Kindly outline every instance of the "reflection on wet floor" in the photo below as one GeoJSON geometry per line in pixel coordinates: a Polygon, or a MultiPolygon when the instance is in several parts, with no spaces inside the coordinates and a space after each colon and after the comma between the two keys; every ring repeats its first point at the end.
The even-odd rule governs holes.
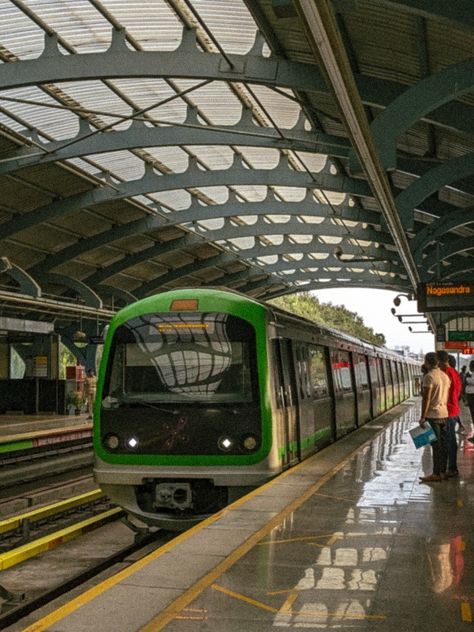
{"type": "MultiPolygon", "coordinates": [[[[474,495],[472,484],[473,445],[461,439],[459,454],[460,477],[432,485],[420,484],[419,477],[431,471],[430,447],[416,450],[407,432],[419,419],[418,406],[412,406],[369,444],[359,451],[336,475],[235,565],[194,605],[209,614],[219,605],[221,630],[269,630],[274,628],[403,631],[460,630],[472,623],[470,599],[473,582],[472,521],[474,514],[474,495]],[[224,612],[222,607],[224,595],[227,595],[224,612]]],[[[185,630],[176,620],[165,629],[185,630]]],[[[216,629],[208,622],[201,629],[216,629]]]]}

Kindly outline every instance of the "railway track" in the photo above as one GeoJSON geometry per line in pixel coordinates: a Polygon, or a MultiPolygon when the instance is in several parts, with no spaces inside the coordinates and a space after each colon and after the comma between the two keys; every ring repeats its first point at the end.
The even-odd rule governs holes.
{"type": "Polygon", "coordinates": [[[76,573],[72,573],[66,580],[62,580],[40,591],[34,590],[30,591],[27,583],[21,591],[8,590],[3,583],[0,587],[0,597],[3,601],[0,611],[0,630],[14,624],[45,606],[54,600],[79,587],[100,574],[117,566],[116,571],[117,573],[152,551],[162,546],[177,535],[170,533],[163,533],[159,535],[149,535],[140,540],[122,548],[114,553],[96,562],[76,573]]]}

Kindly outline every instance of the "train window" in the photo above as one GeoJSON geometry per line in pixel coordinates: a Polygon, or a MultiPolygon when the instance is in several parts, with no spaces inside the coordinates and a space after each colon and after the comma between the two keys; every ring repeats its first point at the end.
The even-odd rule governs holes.
{"type": "Polygon", "coordinates": [[[311,382],[313,393],[313,398],[317,399],[327,397],[329,393],[327,374],[325,355],[325,351],[323,347],[311,345],[309,348],[310,364],[310,370],[311,382]]]}
{"type": "Polygon", "coordinates": [[[104,404],[117,405],[130,402],[249,402],[258,399],[256,372],[256,356],[255,333],[251,325],[241,319],[228,314],[183,312],[170,314],[148,314],[132,319],[117,328],[112,343],[109,371],[105,381],[104,404]]]}
{"type": "Polygon", "coordinates": [[[351,366],[350,357],[348,352],[332,350],[331,353],[331,361],[335,391],[338,392],[351,391],[352,387],[351,372],[350,373],[351,366]]]}
{"type": "Polygon", "coordinates": [[[371,384],[375,386],[379,385],[380,381],[379,378],[378,363],[378,359],[373,357],[370,357],[368,361],[369,361],[369,366],[370,380],[371,384]]]}
{"type": "Polygon", "coordinates": [[[298,344],[296,347],[296,366],[298,389],[301,400],[311,396],[311,391],[309,374],[308,363],[309,365],[308,351],[308,347],[298,344]]]}
{"type": "Polygon", "coordinates": [[[365,356],[355,353],[353,355],[355,377],[356,381],[356,385],[364,388],[368,387],[368,374],[365,356]]]}

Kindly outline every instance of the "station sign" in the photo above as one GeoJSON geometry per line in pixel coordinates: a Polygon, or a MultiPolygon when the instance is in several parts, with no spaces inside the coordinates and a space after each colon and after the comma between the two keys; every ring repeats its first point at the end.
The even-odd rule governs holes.
{"type": "Polygon", "coordinates": [[[451,341],[474,341],[474,331],[470,330],[472,331],[448,331],[448,340],[451,341]]]}
{"type": "Polygon", "coordinates": [[[445,311],[457,311],[465,309],[474,309],[474,284],[470,281],[459,281],[457,282],[435,282],[419,284],[417,293],[418,303],[418,310],[422,312],[445,311]]]}
{"type": "Polygon", "coordinates": [[[446,331],[444,325],[443,325],[436,327],[436,342],[443,343],[446,341],[446,331]]]}
{"type": "Polygon", "coordinates": [[[89,337],[89,344],[94,345],[99,345],[104,344],[104,337],[102,336],[93,336],[89,337]]]}
{"type": "Polygon", "coordinates": [[[439,282],[423,283],[419,284],[417,289],[418,311],[423,313],[432,312],[474,310],[474,283],[471,281],[459,281],[457,282],[439,282]]]}
{"type": "Polygon", "coordinates": [[[460,352],[465,355],[474,355],[474,347],[464,347],[460,352]]]}

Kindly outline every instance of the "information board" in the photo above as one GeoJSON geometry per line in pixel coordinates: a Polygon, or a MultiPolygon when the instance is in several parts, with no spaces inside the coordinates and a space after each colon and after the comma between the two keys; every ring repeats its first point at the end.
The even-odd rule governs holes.
{"type": "Polygon", "coordinates": [[[448,331],[448,340],[453,341],[474,341],[474,331],[470,331],[466,330],[468,331],[448,331]]]}
{"type": "Polygon", "coordinates": [[[434,312],[474,310],[474,283],[470,282],[459,282],[441,282],[423,283],[419,284],[417,289],[418,309],[419,312],[434,312]]]}

